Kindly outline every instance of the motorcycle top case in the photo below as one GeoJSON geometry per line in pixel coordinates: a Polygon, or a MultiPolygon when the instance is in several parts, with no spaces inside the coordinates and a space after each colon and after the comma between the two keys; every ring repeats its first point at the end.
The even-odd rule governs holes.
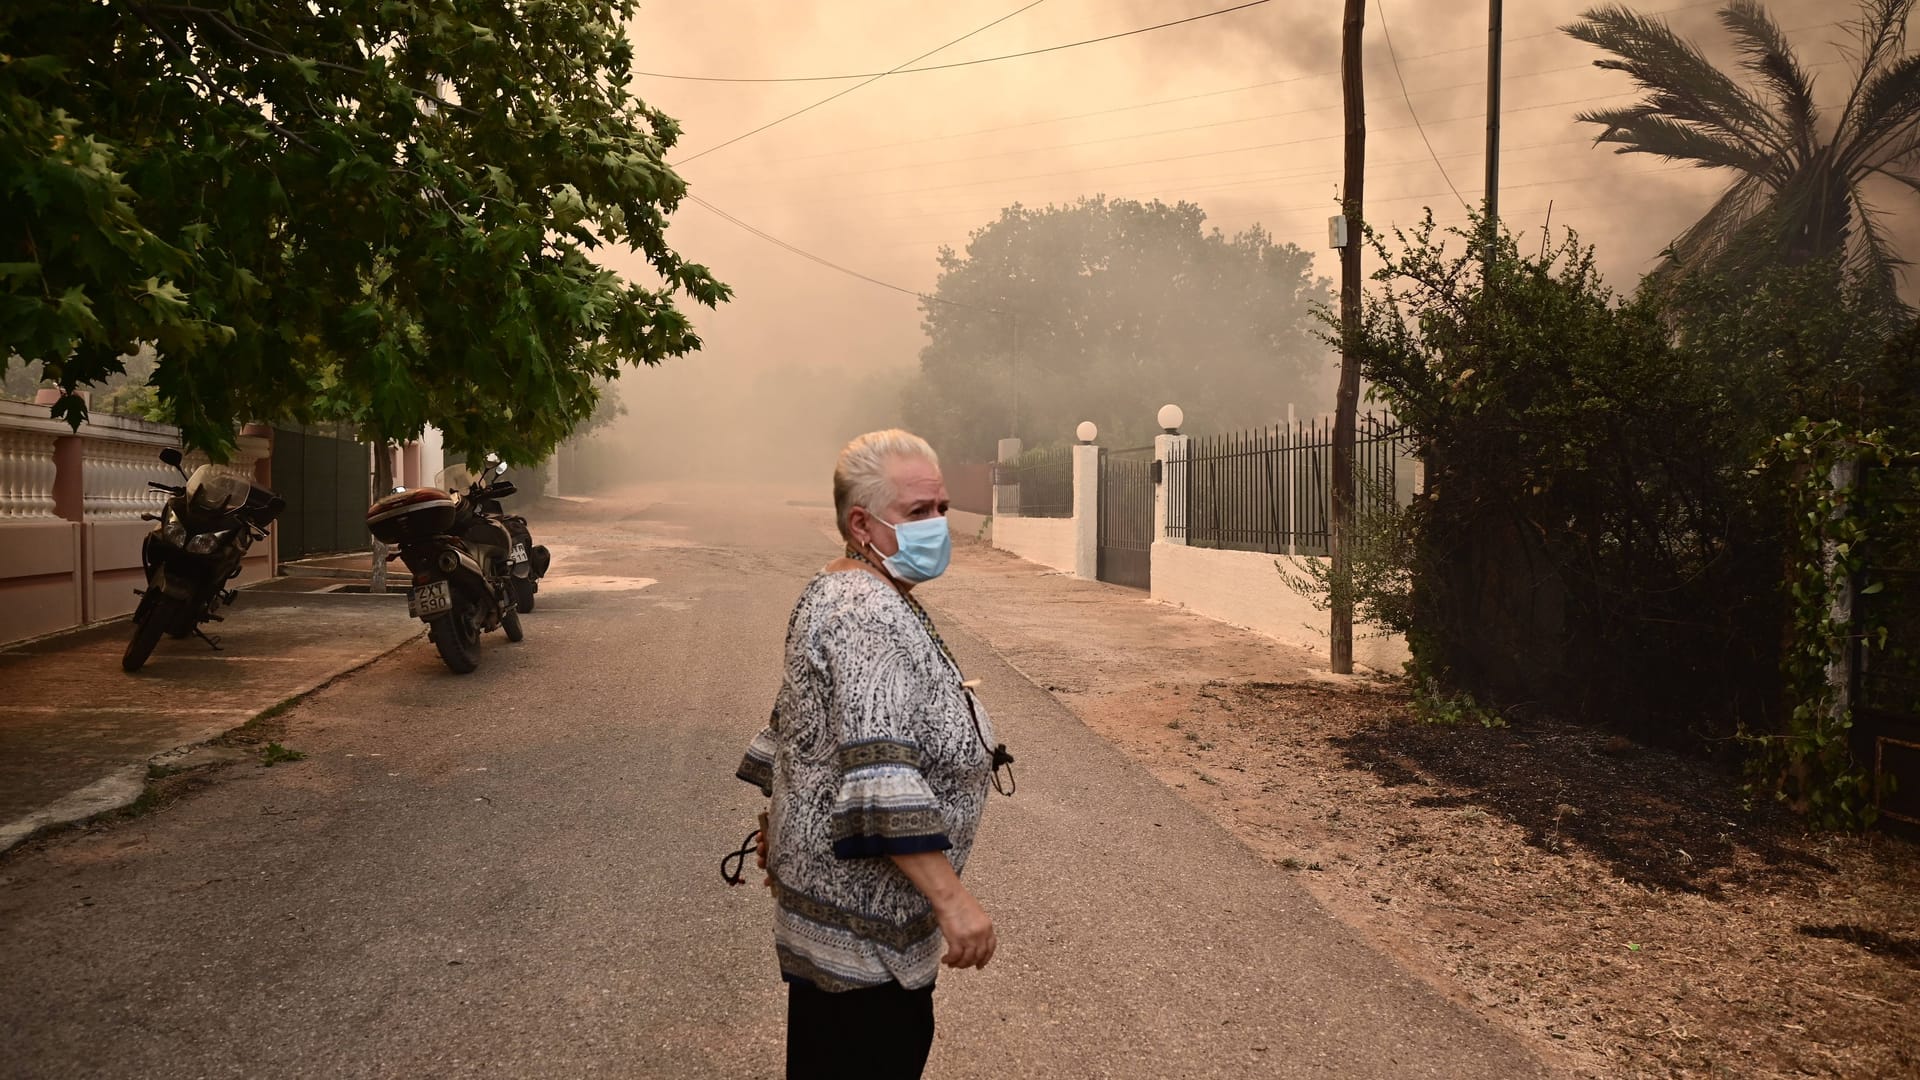
{"type": "Polygon", "coordinates": [[[433,488],[419,488],[388,495],[372,504],[366,515],[367,526],[374,537],[386,544],[403,544],[446,533],[454,524],[456,503],[454,497],[448,492],[433,488]]]}

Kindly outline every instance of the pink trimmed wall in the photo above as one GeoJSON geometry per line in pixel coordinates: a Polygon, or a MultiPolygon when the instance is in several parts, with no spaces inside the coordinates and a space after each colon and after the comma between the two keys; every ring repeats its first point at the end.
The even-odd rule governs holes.
{"type": "MultiPolygon", "coordinates": [[[[158,447],[177,443],[179,432],[169,427],[109,415],[91,419],[76,436],[65,424],[49,419],[44,406],[0,401],[0,468],[7,470],[0,486],[0,644],[128,614],[138,605],[136,590],[146,586],[140,555],[142,541],[153,526],[137,516],[142,509],[157,510],[160,499],[145,489],[146,478],[174,479],[157,460],[158,447]]],[[[270,431],[250,425],[239,438],[242,460],[255,460],[252,475],[270,487],[270,431]]],[[[276,572],[277,530],[254,547],[234,585],[270,578],[276,572]]]]}
{"type": "Polygon", "coordinates": [[[0,641],[9,641],[57,631],[83,622],[81,525],[64,521],[40,522],[0,523],[0,552],[6,552],[8,575],[0,580],[0,641]]]}

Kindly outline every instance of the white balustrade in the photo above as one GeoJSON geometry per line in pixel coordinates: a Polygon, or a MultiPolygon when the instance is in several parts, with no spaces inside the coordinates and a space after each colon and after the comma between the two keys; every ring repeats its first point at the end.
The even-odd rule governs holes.
{"type": "Polygon", "coordinates": [[[87,438],[82,447],[82,509],[85,520],[137,520],[142,513],[157,512],[164,500],[164,495],[147,487],[148,480],[177,483],[178,479],[171,469],[158,459],[158,447],[149,443],[136,443],[87,438]]]}
{"type": "Polygon", "coordinates": [[[55,518],[53,493],[55,477],[54,436],[38,432],[0,429],[0,521],[42,520],[55,518]]]}

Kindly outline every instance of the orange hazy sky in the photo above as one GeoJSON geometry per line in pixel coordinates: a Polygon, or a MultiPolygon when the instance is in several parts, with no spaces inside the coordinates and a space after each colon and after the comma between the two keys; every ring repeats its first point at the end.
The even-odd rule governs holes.
{"type": "MultiPolygon", "coordinates": [[[[1086,195],[1195,201],[1228,233],[1255,223],[1318,254],[1321,272],[1334,276],[1337,261],[1325,239],[1341,169],[1340,0],[1276,0],[1247,10],[1098,44],[943,71],[892,75],[679,168],[695,193],[756,227],[824,258],[912,291],[932,288],[939,246],[964,247],[968,234],[1014,202],[1040,206],[1086,195]]],[[[1571,225],[1599,248],[1602,266],[1617,287],[1628,290],[1670,238],[1706,208],[1723,181],[1711,174],[1594,147],[1576,112],[1633,98],[1626,76],[1594,69],[1595,51],[1556,31],[1587,5],[1566,0],[1506,4],[1501,210],[1509,228],[1537,236],[1551,202],[1553,225],[1571,225]]],[[[1486,3],[1369,0],[1365,39],[1369,137],[1366,215],[1379,227],[1409,222],[1429,207],[1450,222],[1482,198],[1487,21],[1486,3]]],[[[1021,8],[1028,0],[654,0],[630,23],[638,70],[658,74],[774,78],[883,71],[1021,8]]],[[[922,340],[916,301],[785,252],[689,201],[672,217],[671,242],[737,288],[735,302],[697,317],[709,347],[692,363],[711,375],[788,363],[901,369],[912,365],[922,340]]],[[[853,84],[849,82],[722,83],[636,76],[635,92],[680,120],[686,133],[670,159],[676,163],[853,84]]],[[[921,62],[951,62],[1052,46],[1230,7],[1239,0],[1047,0],[921,62]]],[[[1777,0],[1769,5],[1831,97],[1850,73],[1835,44],[1854,5],[1827,0],[1777,0]]],[[[1642,6],[1718,52],[1714,3],[1650,0],[1642,6]]]]}

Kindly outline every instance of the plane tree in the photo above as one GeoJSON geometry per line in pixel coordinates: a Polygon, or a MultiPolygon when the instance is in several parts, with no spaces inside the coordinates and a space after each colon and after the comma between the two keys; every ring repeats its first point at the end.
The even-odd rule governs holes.
{"type": "MultiPolygon", "coordinates": [[[[718,304],[729,289],[669,246],[664,230],[686,187],[665,161],[679,126],[627,90],[632,51],[624,30],[635,0],[554,0],[506,4],[476,0],[338,0],[321,5],[238,0],[15,0],[0,11],[0,355],[44,363],[45,377],[69,390],[107,378],[144,344],[158,351],[153,386],[190,444],[223,453],[239,420],[351,420],[373,441],[408,439],[432,423],[453,453],[538,460],[594,412],[599,390],[625,366],[653,364],[700,347],[681,303],[718,304]],[[609,267],[609,254],[634,270],[630,280],[609,267]]],[[[77,425],[86,406],[70,394],[53,408],[77,425]]]]}

